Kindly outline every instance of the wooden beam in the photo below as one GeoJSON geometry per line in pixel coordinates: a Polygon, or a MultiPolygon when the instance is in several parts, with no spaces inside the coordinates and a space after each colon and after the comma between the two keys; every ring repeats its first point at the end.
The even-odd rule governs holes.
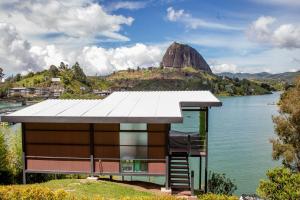
{"type": "Polygon", "coordinates": [[[27,167],[26,152],[26,139],[25,135],[26,131],[25,123],[23,123],[21,124],[22,140],[22,166],[23,180],[23,184],[26,184],[26,173],[27,167]]]}
{"type": "Polygon", "coordinates": [[[207,107],[206,114],[206,118],[205,116],[206,122],[206,147],[205,145],[206,150],[205,165],[205,188],[204,190],[206,194],[208,191],[208,109],[207,107]]]}
{"type": "Polygon", "coordinates": [[[201,190],[202,178],[202,158],[200,155],[199,160],[199,190],[201,190]]]}
{"type": "Polygon", "coordinates": [[[93,177],[94,177],[95,166],[94,161],[94,124],[90,124],[89,132],[90,146],[90,176],[93,177]]]}

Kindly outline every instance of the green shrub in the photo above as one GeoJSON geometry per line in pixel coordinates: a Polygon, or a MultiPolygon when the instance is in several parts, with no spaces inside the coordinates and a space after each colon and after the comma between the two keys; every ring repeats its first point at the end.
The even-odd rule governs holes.
{"type": "Polygon", "coordinates": [[[59,190],[53,191],[46,187],[36,186],[3,186],[1,187],[0,188],[0,200],[16,200],[20,199],[29,200],[59,200],[70,199],[70,198],[67,192],[63,190],[59,190]]]}
{"type": "Polygon", "coordinates": [[[238,200],[239,198],[235,196],[229,196],[221,194],[214,194],[208,193],[210,194],[205,194],[198,197],[201,200],[238,200]]]}
{"type": "Polygon", "coordinates": [[[261,180],[258,187],[257,192],[262,198],[273,200],[280,200],[284,199],[295,200],[299,200],[300,198],[300,173],[295,173],[290,170],[291,169],[285,168],[276,168],[268,171],[267,174],[268,180],[261,180]]]}
{"type": "Polygon", "coordinates": [[[227,178],[224,174],[215,173],[213,172],[208,181],[208,191],[214,194],[220,194],[231,195],[237,188],[237,186],[233,183],[231,179],[227,178]]]}

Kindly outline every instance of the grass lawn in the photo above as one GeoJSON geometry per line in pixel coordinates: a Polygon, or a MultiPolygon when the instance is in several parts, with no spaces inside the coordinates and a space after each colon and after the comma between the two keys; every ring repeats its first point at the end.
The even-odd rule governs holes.
{"type": "Polygon", "coordinates": [[[63,179],[59,180],[53,180],[43,183],[37,185],[45,186],[53,190],[62,189],[74,195],[79,198],[87,198],[91,199],[97,197],[101,197],[109,199],[118,199],[122,197],[126,197],[130,198],[137,197],[153,197],[156,195],[153,193],[139,190],[129,186],[127,186],[112,182],[99,180],[100,181],[89,181],[85,179],[63,179]]]}

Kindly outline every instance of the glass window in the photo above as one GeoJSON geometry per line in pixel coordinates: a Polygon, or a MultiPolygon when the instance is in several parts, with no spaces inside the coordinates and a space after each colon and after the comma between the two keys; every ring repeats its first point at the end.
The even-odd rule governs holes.
{"type": "Polygon", "coordinates": [[[148,167],[147,168],[147,163],[146,161],[136,160],[135,161],[131,160],[123,160],[121,164],[122,166],[122,172],[146,172],[148,167]]]}
{"type": "Polygon", "coordinates": [[[125,159],[127,160],[132,159],[147,159],[147,147],[133,146],[120,146],[120,157],[122,160],[125,159]]]}
{"type": "Polygon", "coordinates": [[[120,129],[121,131],[126,130],[147,130],[147,124],[143,123],[124,123],[120,124],[120,129]]]}
{"type": "Polygon", "coordinates": [[[129,132],[120,132],[120,145],[147,145],[147,132],[131,132],[127,131],[129,132]]]}
{"type": "Polygon", "coordinates": [[[183,111],[183,117],[184,115],[183,123],[177,123],[171,124],[171,130],[185,132],[199,132],[200,119],[199,118],[200,116],[199,111],[183,111]]]}
{"type": "Polygon", "coordinates": [[[147,170],[147,161],[145,160],[138,160],[141,159],[147,159],[148,151],[147,144],[148,146],[148,141],[147,124],[140,124],[136,123],[132,124],[126,123],[124,124],[120,124],[120,152],[121,166],[122,172],[146,172],[147,170]]]}

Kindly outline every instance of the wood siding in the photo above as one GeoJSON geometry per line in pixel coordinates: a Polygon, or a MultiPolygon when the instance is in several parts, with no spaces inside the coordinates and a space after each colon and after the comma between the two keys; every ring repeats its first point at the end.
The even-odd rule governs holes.
{"type": "MultiPolygon", "coordinates": [[[[92,169],[96,173],[113,173],[115,174],[120,172],[120,131],[120,124],[79,124],[35,123],[26,123],[24,127],[25,136],[24,150],[26,154],[26,170],[30,171],[71,172],[77,172],[90,173],[92,169]],[[92,154],[95,161],[90,160],[92,154]],[[92,162],[93,168],[90,167],[92,162]]],[[[148,173],[157,174],[165,174],[165,164],[164,160],[166,156],[167,135],[170,127],[168,124],[147,124],[148,140],[148,159],[151,159],[148,164],[148,173]],[[158,159],[157,161],[152,159],[158,159]]]]}
{"type": "MultiPolygon", "coordinates": [[[[165,159],[165,158],[167,154],[167,137],[170,129],[170,125],[168,124],[149,124],[147,125],[148,137],[148,159],[165,159]]],[[[149,161],[148,164],[148,173],[158,174],[162,174],[165,173],[165,161],[149,161]]]]}
{"type": "Polygon", "coordinates": [[[27,158],[27,170],[36,171],[51,171],[90,172],[90,164],[89,160],[90,156],[89,133],[89,124],[67,124],[45,123],[25,123],[25,150],[27,158]],[[78,160],[78,158],[83,159],[85,160],[78,160]],[[64,157],[69,159],[61,159],[64,157]],[[48,157],[47,159],[41,157],[48,157]]]}

